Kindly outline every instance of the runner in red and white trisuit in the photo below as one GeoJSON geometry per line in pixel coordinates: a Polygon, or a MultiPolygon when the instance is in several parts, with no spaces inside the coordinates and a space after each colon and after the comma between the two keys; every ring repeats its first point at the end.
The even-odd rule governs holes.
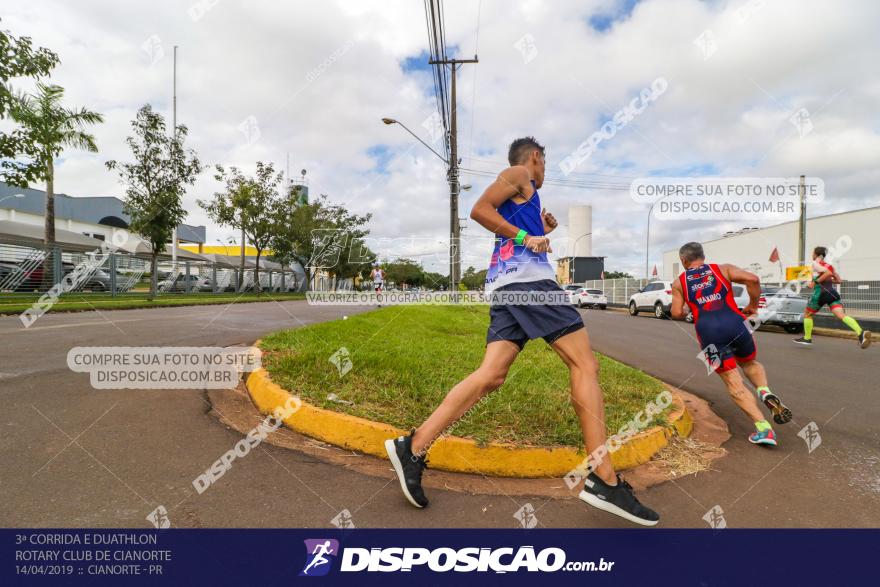
{"type": "Polygon", "coordinates": [[[771,410],[775,423],[783,424],[791,420],[793,414],[770,389],[764,368],[756,359],[757,350],[751,331],[745,324],[746,317],[756,314],[760,293],[760,281],[756,275],[729,264],[707,264],[701,243],[691,242],[682,246],[679,252],[681,262],[685,270],[673,284],[672,318],[682,319],[686,316],[685,305],[689,306],[693,315],[696,333],[706,361],[721,377],[734,401],[755,424],[756,430],[747,439],[754,444],[777,445],[775,434],[745,385],[737,369],[738,365],[755,387],[757,396],[771,410]],[[750,296],[750,304],[740,313],[733,295],[732,282],[744,284],[750,296]]]}

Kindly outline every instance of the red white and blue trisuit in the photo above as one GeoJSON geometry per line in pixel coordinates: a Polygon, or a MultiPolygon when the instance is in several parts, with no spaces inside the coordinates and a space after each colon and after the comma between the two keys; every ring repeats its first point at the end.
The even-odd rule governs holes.
{"type": "Polygon", "coordinates": [[[720,361],[715,371],[719,373],[735,369],[738,362],[752,361],[756,356],[756,346],[753,336],[745,324],[746,316],[737,308],[730,281],[725,278],[717,264],[704,264],[692,269],[688,269],[679,276],[684,298],[691,310],[698,339],[707,356],[707,361],[712,364],[716,358],[720,361]]]}

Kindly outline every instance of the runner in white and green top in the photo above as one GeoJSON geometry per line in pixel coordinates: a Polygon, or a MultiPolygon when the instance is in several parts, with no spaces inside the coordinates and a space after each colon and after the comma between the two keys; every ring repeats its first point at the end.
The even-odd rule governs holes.
{"type": "Polygon", "coordinates": [[[853,317],[846,315],[840,295],[835,286],[842,281],[840,276],[832,265],[825,260],[827,253],[827,247],[819,246],[813,250],[812,279],[806,286],[814,289],[813,293],[805,311],[804,320],[804,336],[795,340],[795,343],[807,346],[812,345],[813,316],[820,311],[823,306],[828,305],[831,312],[858,335],[859,344],[860,348],[865,349],[872,343],[872,332],[863,329],[853,317]]]}

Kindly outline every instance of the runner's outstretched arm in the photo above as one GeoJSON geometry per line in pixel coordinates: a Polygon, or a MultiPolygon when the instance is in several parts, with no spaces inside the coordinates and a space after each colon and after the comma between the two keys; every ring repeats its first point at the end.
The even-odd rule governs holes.
{"type": "MultiPolygon", "coordinates": [[[[520,229],[507,221],[497,210],[505,201],[517,195],[525,197],[525,193],[531,195],[532,189],[528,170],[522,166],[512,166],[501,172],[496,180],[487,188],[474,205],[470,217],[489,231],[507,238],[512,238],[516,237],[520,229]]],[[[523,243],[531,250],[538,253],[550,251],[548,238],[539,235],[529,235],[523,243]]]]}
{"type": "Polygon", "coordinates": [[[687,313],[685,308],[686,304],[681,287],[680,282],[677,280],[672,282],[672,302],[670,312],[672,318],[678,320],[682,320],[686,317],[687,313]]]}
{"type": "Polygon", "coordinates": [[[750,298],[749,305],[744,308],[743,313],[747,316],[753,315],[757,313],[759,300],[761,293],[760,280],[757,275],[730,264],[726,264],[721,266],[722,273],[724,273],[729,281],[745,285],[750,298]]]}

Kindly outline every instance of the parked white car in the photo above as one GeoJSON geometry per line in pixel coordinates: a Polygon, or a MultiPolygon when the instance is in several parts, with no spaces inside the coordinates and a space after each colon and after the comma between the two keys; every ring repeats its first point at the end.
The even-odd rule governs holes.
{"type": "Polygon", "coordinates": [[[656,318],[662,319],[667,317],[671,308],[672,298],[672,291],[671,282],[667,281],[655,281],[648,284],[643,288],[631,296],[628,305],[630,315],[635,316],[641,311],[652,311],[656,318]]]}
{"type": "Polygon", "coordinates": [[[579,308],[588,307],[597,307],[605,311],[608,302],[607,298],[602,290],[594,289],[585,289],[581,288],[577,292],[575,296],[576,303],[579,308]]]}
{"type": "Polygon", "coordinates": [[[564,286],[563,285],[563,289],[568,295],[569,299],[569,303],[573,304],[577,304],[577,295],[583,288],[575,284],[569,284],[564,286]]]}

